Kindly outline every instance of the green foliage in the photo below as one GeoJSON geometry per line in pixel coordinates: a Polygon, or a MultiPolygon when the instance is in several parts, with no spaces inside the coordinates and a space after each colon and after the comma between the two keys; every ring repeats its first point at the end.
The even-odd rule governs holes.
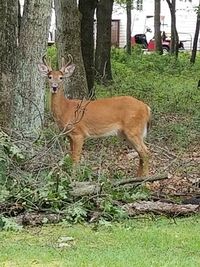
{"type": "Polygon", "coordinates": [[[77,203],[73,203],[66,208],[65,211],[66,213],[65,220],[67,220],[67,222],[74,223],[79,223],[84,222],[87,216],[87,211],[85,205],[81,202],[75,202],[77,203]]]}
{"type": "Polygon", "coordinates": [[[57,69],[58,65],[57,60],[57,49],[55,45],[51,45],[53,46],[48,47],[47,53],[47,57],[50,62],[53,69],[57,69]]]}
{"type": "Polygon", "coordinates": [[[24,159],[24,155],[22,153],[20,148],[12,142],[11,141],[10,137],[6,134],[4,132],[0,132],[0,141],[1,149],[3,149],[6,154],[11,157],[17,159],[15,160],[20,160],[24,159]]]}
{"type": "MultiPolygon", "coordinates": [[[[10,137],[5,133],[2,131],[0,131],[0,188],[3,192],[4,190],[4,184],[7,179],[7,171],[9,167],[10,159],[11,159],[17,163],[21,162],[25,157],[22,152],[20,148],[13,142],[12,142],[10,137]]],[[[3,198],[3,194],[2,194],[0,198],[3,198]]],[[[8,192],[6,189],[5,192],[8,192]]]]}
{"type": "Polygon", "coordinates": [[[2,216],[0,216],[0,230],[11,231],[18,231],[22,230],[22,226],[18,225],[13,219],[2,216]]]}
{"type": "Polygon", "coordinates": [[[104,222],[106,220],[110,221],[114,221],[124,219],[128,217],[126,212],[120,207],[114,203],[112,194],[109,196],[101,201],[100,206],[100,207],[102,211],[102,217],[104,218],[104,222]]]}

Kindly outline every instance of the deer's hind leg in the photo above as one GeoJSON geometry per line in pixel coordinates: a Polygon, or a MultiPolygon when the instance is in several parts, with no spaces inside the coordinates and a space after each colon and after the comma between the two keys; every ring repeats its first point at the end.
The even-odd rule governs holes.
{"type": "Polygon", "coordinates": [[[138,166],[137,176],[148,176],[149,174],[149,153],[147,148],[143,141],[143,137],[141,133],[129,131],[125,131],[124,134],[127,140],[133,147],[137,152],[139,156],[139,168],[138,166]]]}

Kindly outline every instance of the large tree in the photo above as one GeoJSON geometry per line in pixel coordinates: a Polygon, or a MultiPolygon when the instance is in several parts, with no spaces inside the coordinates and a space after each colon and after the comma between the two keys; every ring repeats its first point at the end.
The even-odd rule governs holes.
{"type": "Polygon", "coordinates": [[[18,47],[13,56],[16,57],[17,65],[17,72],[14,83],[12,94],[13,101],[12,105],[11,120],[14,129],[23,131],[23,134],[32,135],[34,131],[40,128],[41,126],[44,113],[44,79],[38,71],[37,66],[38,63],[41,59],[46,50],[51,16],[51,1],[47,0],[25,0],[23,15],[22,17],[18,16],[18,22],[21,24],[17,26],[20,29],[18,37],[18,47]]]}
{"type": "Polygon", "coordinates": [[[67,55],[70,54],[72,55],[76,68],[74,75],[70,79],[66,85],[65,83],[65,93],[67,93],[68,97],[75,98],[81,98],[86,97],[88,93],[86,77],[82,56],[81,48],[80,33],[80,18],[77,4],[77,0],[55,0],[56,22],[57,31],[56,34],[56,43],[58,50],[58,58],[59,66],[61,66],[61,61],[62,57],[67,58],[67,55]]]}
{"type": "Polygon", "coordinates": [[[192,53],[190,61],[191,63],[195,63],[197,49],[198,41],[200,26],[200,3],[199,1],[199,5],[197,9],[197,15],[196,26],[194,38],[193,45],[192,53]]]}
{"type": "Polygon", "coordinates": [[[0,46],[1,59],[0,70],[0,90],[2,103],[0,104],[2,121],[8,122],[12,129],[21,131],[25,135],[33,135],[34,130],[40,128],[42,122],[44,106],[44,80],[40,75],[37,69],[37,64],[44,53],[47,42],[50,18],[51,10],[51,4],[49,0],[25,0],[23,16],[21,18],[19,1],[10,0],[1,1],[0,8],[0,35],[1,39],[0,46]]]}
{"type": "Polygon", "coordinates": [[[95,64],[95,68],[98,80],[105,82],[108,80],[112,80],[111,63],[110,57],[111,55],[111,24],[112,16],[113,0],[100,0],[98,1],[97,10],[97,34],[96,43],[95,64]]]}
{"type": "Polygon", "coordinates": [[[161,5],[160,0],[155,0],[154,18],[154,23],[155,39],[155,50],[161,54],[163,53],[161,37],[160,24],[160,13],[161,5]]]}
{"type": "Polygon", "coordinates": [[[166,0],[168,4],[170,10],[171,16],[171,37],[170,50],[171,54],[177,55],[176,56],[176,57],[178,56],[179,46],[179,39],[177,30],[176,25],[176,0],[166,0]]]}
{"type": "Polygon", "coordinates": [[[79,10],[81,14],[81,46],[83,59],[85,68],[87,81],[88,89],[90,95],[94,95],[94,43],[94,14],[97,4],[98,0],[79,0],[79,10]]]}
{"type": "Polygon", "coordinates": [[[13,87],[12,83],[13,79],[16,79],[16,59],[15,54],[17,49],[18,21],[18,2],[15,0],[1,0],[0,3],[0,126],[8,126],[10,121],[11,97],[11,92],[13,87]]]}

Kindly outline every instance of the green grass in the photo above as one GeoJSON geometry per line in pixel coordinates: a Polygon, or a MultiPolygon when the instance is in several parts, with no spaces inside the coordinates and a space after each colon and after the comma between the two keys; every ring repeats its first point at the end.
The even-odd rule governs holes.
{"type": "Polygon", "coordinates": [[[34,228],[20,232],[0,232],[0,257],[1,261],[0,266],[75,266],[85,266],[110,267],[108,266],[119,267],[137,266],[139,267],[148,266],[157,267],[170,266],[174,267],[193,266],[200,266],[200,237],[199,233],[200,229],[200,217],[190,217],[192,218],[177,219],[175,224],[172,220],[158,218],[156,221],[144,220],[137,220],[124,222],[123,224],[114,225],[109,227],[102,226],[96,231],[92,230],[92,226],[85,225],[67,226],[48,226],[41,228],[34,228]],[[65,248],[57,248],[57,239],[62,236],[69,236],[74,238],[73,244],[69,247],[65,248]]]}

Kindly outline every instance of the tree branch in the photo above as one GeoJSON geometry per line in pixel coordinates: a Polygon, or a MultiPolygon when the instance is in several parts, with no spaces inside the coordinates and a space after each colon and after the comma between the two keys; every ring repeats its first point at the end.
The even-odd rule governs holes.
{"type": "Polygon", "coordinates": [[[115,187],[131,183],[141,183],[150,182],[166,179],[168,179],[168,174],[166,173],[162,174],[161,174],[145,177],[137,177],[130,179],[115,181],[112,183],[113,188],[114,187],[115,187]]]}

